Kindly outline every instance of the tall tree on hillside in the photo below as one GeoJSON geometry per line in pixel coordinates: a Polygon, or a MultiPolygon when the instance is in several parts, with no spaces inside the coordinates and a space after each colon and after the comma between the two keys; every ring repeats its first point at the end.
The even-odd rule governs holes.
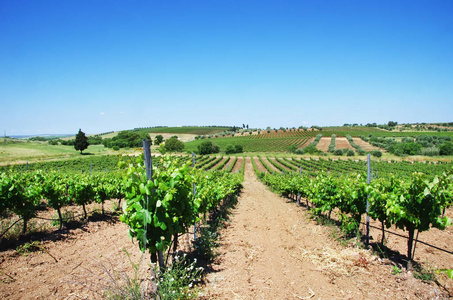
{"type": "Polygon", "coordinates": [[[76,136],[75,140],[74,145],[75,150],[80,150],[81,153],[81,155],[83,150],[87,149],[88,145],[89,147],[88,139],[85,134],[85,133],[80,130],[82,129],[79,129],[79,131],[76,136]]]}

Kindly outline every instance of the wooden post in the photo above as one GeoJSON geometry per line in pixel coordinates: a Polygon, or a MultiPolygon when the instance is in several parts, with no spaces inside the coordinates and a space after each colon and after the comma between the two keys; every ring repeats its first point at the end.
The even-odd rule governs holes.
{"type": "MultiPolygon", "coordinates": [[[[195,241],[197,237],[196,235],[197,229],[197,225],[196,222],[193,226],[193,237],[195,241]]],[[[195,167],[195,154],[196,153],[192,152],[192,167],[196,168],[195,167]]],[[[196,186],[194,182],[193,184],[193,195],[195,198],[196,190],[196,186]]]]}
{"type": "MultiPolygon", "coordinates": [[[[368,247],[369,243],[369,233],[370,227],[369,208],[369,203],[368,199],[369,195],[367,196],[366,209],[366,244],[368,247]]],[[[367,184],[369,185],[371,180],[370,175],[371,177],[370,158],[370,154],[368,154],[367,157],[367,184]]]]}
{"type": "MultiPolygon", "coordinates": [[[[298,191],[297,200],[297,205],[300,205],[300,191],[298,191]]],[[[299,177],[301,178],[302,171],[302,167],[300,165],[299,172],[299,177]]]]}
{"type": "MultiPolygon", "coordinates": [[[[144,138],[143,143],[144,155],[147,179],[149,180],[153,180],[152,161],[150,147],[150,141],[145,139],[144,138]]],[[[159,266],[161,271],[164,271],[165,267],[165,264],[163,256],[163,253],[160,249],[157,254],[158,258],[159,266]]],[[[147,224],[145,221],[144,225],[145,233],[144,239],[145,239],[146,239],[147,231],[147,224]]],[[[146,241],[144,240],[144,252],[146,248],[146,241]]],[[[147,202],[146,205],[148,209],[148,197],[146,198],[147,202]]]]}

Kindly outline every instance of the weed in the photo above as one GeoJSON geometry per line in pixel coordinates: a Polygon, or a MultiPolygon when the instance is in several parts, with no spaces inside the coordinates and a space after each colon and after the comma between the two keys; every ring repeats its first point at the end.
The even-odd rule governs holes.
{"type": "Polygon", "coordinates": [[[397,266],[395,265],[394,264],[393,269],[391,274],[393,275],[397,275],[401,274],[402,270],[397,266]]]}
{"type": "Polygon", "coordinates": [[[435,271],[434,269],[428,266],[426,269],[424,268],[420,265],[416,265],[414,268],[413,277],[419,279],[419,280],[428,281],[434,281],[436,280],[436,276],[435,271]]]}
{"type": "MultiPolygon", "coordinates": [[[[133,270],[133,274],[134,275],[130,276],[124,271],[113,270],[109,275],[111,281],[107,288],[105,292],[105,296],[109,299],[115,300],[126,299],[148,299],[147,295],[153,292],[147,287],[146,291],[142,289],[142,281],[145,280],[143,275],[141,271],[141,263],[134,263],[130,257],[130,255],[127,251],[123,249],[123,252],[127,255],[129,263],[131,264],[133,270]]],[[[108,273],[108,269],[104,268],[105,272],[108,273]]]]}
{"type": "Polygon", "coordinates": [[[28,253],[32,252],[41,251],[42,253],[42,247],[39,241],[34,241],[30,243],[28,242],[23,245],[18,246],[16,249],[17,253],[18,253],[21,255],[27,256],[28,253]]]}
{"type": "Polygon", "coordinates": [[[119,300],[124,299],[138,300],[147,299],[155,299],[155,295],[157,291],[156,284],[151,281],[154,278],[152,269],[144,263],[144,256],[142,255],[138,263],[134,263],[131,258],[129,253],[124,249],[123,250],[128,259],[128,264],[124,265],[118,265],[118,260],[113,261],[108,259],[104,262],[96,261],[94,267],[86,270],[88,273],[80,277],[76,277],[74,283],[79,284],[83,286],[103,299],[119,300]]]}
{"type": "Polygon", "coordinates": [[[160,299],[196,299],[198,295],[197,289],[193,286],[200,281],[203,270],[203,267],[196,267],[197,260],[195,259],[191,262],[186,259],[188,258],[176,256],[171,266],[159,274],[157,293],[160,299]]]}
{"type": "Polygon", "coordinates": [[[58,262],[57,258],[50,253],[42,244],[42,243],[38,241],[34,241],[30,243],[28,242],[23,245],[17,247],[16,250],[19,254],[26,256],[31,252],[35,252],[39,251],[39,253],[41,253],[45,252],[55,260],[55,262],[58,262]]]}

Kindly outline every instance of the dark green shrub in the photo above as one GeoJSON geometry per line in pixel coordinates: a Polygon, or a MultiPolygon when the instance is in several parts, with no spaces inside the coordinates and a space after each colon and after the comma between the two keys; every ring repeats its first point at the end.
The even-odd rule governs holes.
{"type": "Polygon", "coordinates": [[[361,148],[357,150],[357,154],[361,156],[366,154],[366,151],[363,149],[361,148]]]}
{"type": "Polygon", "coordinates": [[[378,158],[382,156],[382,152],[379,150],[373,150],[369,153],[373,156],[375,157],[379,157],[378,158]]]}
{"type": "Polygon", "coordinates": [[[226,154],[231,154],[235,153],[235,147],[232,145],[227,145],[225,151],[226,154]]]}
{"type": "Polygon", "coordinates": [[[303,150],[303,153],[313,154],[317,154],[321,152],[320,150],[316,148],[317,147],[311,144],[301,150],[303,150]]]}
{"type": "Polygon", "coordinates": [[[198,146],[198,153],[201,155],[216,153],[220,152],[219,151],[219,147],[215,145],[210,141],[205,141],[199,145],[198,146]]]}
{"type": "Polygon", "coordinates": [[[243,146],[241,145],[227,145],[225,151],[226,155],[227,154],[242,153],[243,151],[243,146]]]}
{"type": "Polygon", "coordinates": [[[339,155],[339,156],[343,155],[343,150],[341,149],[336,149],[334,152],[335,155],[339,155]]]}
{"type": "Polygon", "coordinates": [[[165,142],[165,149],[170,152],[179,152],[183,151],[185,144],[176,137],[172,137],[165,142]]]}
{"type": "Polygon", "coordinates": [[[442,155],[453,155],[453,143],[448,141],[439,146],[439,154],[442,155]]]}

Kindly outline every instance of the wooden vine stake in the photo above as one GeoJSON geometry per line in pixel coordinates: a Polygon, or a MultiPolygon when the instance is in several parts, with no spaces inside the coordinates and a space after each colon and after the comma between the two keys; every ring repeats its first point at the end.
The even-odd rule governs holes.
{"type": "MultiPolygon", "coordinates": [[[[297,205],[300,205],[300,197],[301,199],[300,191],[298,191],[297,200],[297,205]]],[[[302,172],[302,168],[300,165],[299,172],[299,178],[301,178],[302,172]]]]}
{"type": "MultiPolygon", "coordinates": [[[[368,247],[369,243],[369,234],[370,227],[369,208],[369,203],[368,199],[369,195],[367,196],[366,209],[366,244],[368,247]]],[[[371,180],[370,167],[370,154],[368,154],[367,157],[367,184],[369,185],[371,180]]]]}
{"type": "MultiPolygon", "coordinates": [[[[144,155],[147,179],[153,181],[152,161],[151,154],[150,145],[150,141],[144,138],[143,143],[144,155]]],[[[165,263],[163,255],[163,253],[160,249],[157,253],[157,257],[159,265],[160,270],[163,271],[165,268],[165,263]]],[[[156,263],[156,259],[155,254],[151,254],[151,261],[156,263]]],[[[145,233],[144,238],[144,243],[143,241],[144,246],[143,249],[146,249],[146,238],[147,234],[145,233]]],[[[145,221],[144,226],[145,231],[146,233],[147,231],[147,224],[145,221]]],[[[148,207],[148,196],[146,199],[147,203],[146,202],[146,207],[148,207]]]]}
{"type": "MultiPolygon", "coordinates": [[[[197,229],[197,224],[195,223],[193,227],[193,237],[195,241],[197,237],[197,235],[196,237],[197,229]]],[[[195,154],[196,153],[192,152],[192,167],[195,168],[195,154]]],[[[196,191],[196,186],[194,181],[193,186],[193,197],[195,197],[196,191]]]]}

